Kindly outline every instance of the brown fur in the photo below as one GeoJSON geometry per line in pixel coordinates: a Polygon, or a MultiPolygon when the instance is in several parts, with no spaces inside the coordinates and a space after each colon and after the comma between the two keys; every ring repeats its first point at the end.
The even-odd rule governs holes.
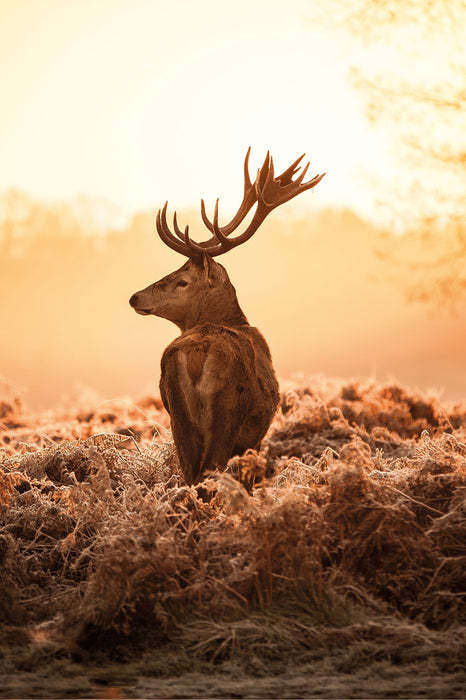
{"type": "Polygon", "coordinates": [[[275,413],[279,399],[278,387],[268,346],[259,330],[250,326],[238,304],[235,291],[224,268],[206,255],[202,263],[189,260],[183,267],[132,297],[131,304],[139,313],[163,316],[177,324],[183,333],[164,350],[161,362],[160,390],[163,403],[170,415],[173,435],[182,470],[188,484],[194,484],[201,480],[208,469],[225,467],[231,457],[242,454],[249,448],[258,449],[275,413]]]}
{"type": "Polygon", "coordinates": [[[206,347],[194,346],[190,348],[187,348],[185,357],[186,357],[187,368],[190,379],[194,386],[199,383],[204,367],[207,355],[208,348],[206,347]]]}

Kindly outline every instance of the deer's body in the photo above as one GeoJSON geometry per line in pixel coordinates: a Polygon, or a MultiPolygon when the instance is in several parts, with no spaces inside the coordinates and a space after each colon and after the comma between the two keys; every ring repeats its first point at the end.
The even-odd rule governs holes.
{"type": "Polygon", "coordinates": [[[249,448],[258,449],[275,413],[279,398],[278,387],[268,346],[258,329],[250,326],[238,303],[235,290],[224,267],[206,255],[201,262],[188,261],[181,268],[133,296],[131,303],[138,313],[158,315],[168,318],[178,326],[182,332],[164,351],[161,362],[160,390],[163,403],[170,416],[173,435],[183,473],[187,482],[193,484],[200,480],[204,472],[213,467],[223,467],[233,455],[242,454],[249,448]]]}
{"type": "Polygon", "coordinates": [[[175,236],[168,228],[166,220],[166,205],[157,215],[157,229],[162,241],[190,259],[179,269],[131,297],[130,303],[139,314],[161,316],[175,323],[181,329],[181,335],[168,346],[162,355],[160,388],[162,400],[170,416],[174,440],[183,474],[188,484],[198,483],[208,469],[224,467],[232,456],[243,454],[248,448],[259,449],[261,442],[271,423],[279,401],[278,386],[268,345],[258,329],[250,326],[238,303],[235,290],[224,267],[213,260],[215,256],[247,240],[255,231],[268,213],[281,203],[314,186],[324,176],[317,176],[309,183],[301,184],[307,167],[296,182],[292,179],[301,158],[276,179],[273,175],[273,164],[268,155],[253,184],[249,180],[248,167],[249,150],[245,162],[245,183],[243,203],[234,219],[224,227],[219,228],[217,206],[213,222],[208,221],[202,202],[202,214],[205,224],[213,234],[209,241],[198,244],[189,238],[188,228],[180,230],[174,217],[175,236]],[[257,202],[257,210],[245,233],[236,238],[227,238],[257,202]]]}
{"type": "Polygon", "coordinates": [[[183,472],[188,483],[196,483],[207,469],[225,466],[232,456],[242,454],[249,448],[258,449],[275,413],[279,401],[278,385],[273,368],[269,348],[259,330],[248,325],[232,327],[206,323],[186,331],[166,348],[162,358],[160,389],[163,402],[170,415],[173,434],[183,472]]]}

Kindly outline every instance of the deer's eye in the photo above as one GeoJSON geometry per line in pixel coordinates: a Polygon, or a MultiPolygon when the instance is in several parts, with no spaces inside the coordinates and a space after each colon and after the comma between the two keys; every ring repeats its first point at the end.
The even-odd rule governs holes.
{"type": "Polygon", "coordinates": [[[184,280],[180,280],[176,285],[176,287],[183,287],[183,288],[188,286],[188,282],[184,280]]]}

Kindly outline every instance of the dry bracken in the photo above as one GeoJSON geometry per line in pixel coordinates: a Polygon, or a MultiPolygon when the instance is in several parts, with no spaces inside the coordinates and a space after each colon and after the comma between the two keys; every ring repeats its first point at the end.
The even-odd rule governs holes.
{"type": "Polygon", "coordinates": [[[88,421],[73,415],[56,415],[52,423],[18,409],[0,435],[0,650],[10,665],[38,656],[89,653],[99,649],[110,655],[143,647],[176,649],[203,663],[242,663],[245,669],[292,659],[303,661],[346,649],[340,669],[356,668],[369,659],[391,659],[390,663],[430,662],[439,673],[458,673],[464,658],[466,635],[465,579],[466,563],[466,406],[442,407],[436,399],[418,396],[395,385],[369,383],[325,384],[315,380],[282,397],[281,407],[259,452],[232,459],[224,472],[209,474],[203,486],[213,494],[209,503],[200,500],[194,487],[185,486],[159,402],[114,406],[110,423],[107,412],[90,411],[88,421]]]}

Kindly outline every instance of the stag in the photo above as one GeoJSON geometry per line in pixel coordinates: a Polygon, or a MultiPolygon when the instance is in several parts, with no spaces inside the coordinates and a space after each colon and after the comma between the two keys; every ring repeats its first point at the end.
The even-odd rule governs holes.
{"type": "Polygon", "coordinates": [[[219,227],[217,200],[212,221],[208,218],[203,199],[201,203],[202,219],[211,236],[207,241],[197,242],[190,237],[188,226],[181,230],[174,212],[172,232],[167,223],[167,202],[157,214],[156,221],[157,232],[165,244],[188,259],[182,267],[133,295],[129,303],[140,315],[155,315],[169,320],[177,325],[182,333],[164,351],[161,362],[160,392],[163,403],[170,416],[172,432],[179,460],[186,482],[190,485],[198,483],[208,470],[225,467],[231,457],[243,454],[249,447],[258,451],[275,413],[279,399],[278,385],[268,345],[258,329],[250,325],[238,302],[235,290],[224,267],[213,259],[250,239],[270,212],[275,208],[317,185],[324,175],[317,175],[310,181],[304,182],[309,163],[295,180],[304,154],[280,175],[275,176],[273,160],[268,153],[253,183],[249,175],[249,148],[244,163],[244,193],[242,202],[232,221],[219,227]],[[256,204],[256,209],[248,226],[241,235],[231,236],[256,204]]]}

